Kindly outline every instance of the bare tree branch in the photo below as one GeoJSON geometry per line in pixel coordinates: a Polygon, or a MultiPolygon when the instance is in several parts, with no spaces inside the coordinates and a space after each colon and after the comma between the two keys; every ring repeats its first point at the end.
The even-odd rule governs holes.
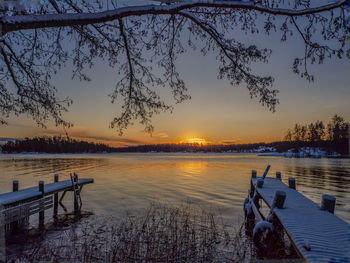
{"type": "Polygon", "coordinates": [[[67,98],[62,100],[57,97],[56,88],[52,85],[51,78],[68,63],[72,64],[72,76],[85,81],[91,80],[85,70],[94,66],[95,61],[104,60],[114,69],[119,78],[110,96],[112,103],[120,103],[121,111],[111,122],[110,127],[117,128],[120,134],[137,119],[150,134],[153,130],[152,116],[163,111],[173,111],[172,103],[160,97],[159,89],[169,88],[176,104],[190,98],[185,83],[181,78],[176,66],[177,57],[187,51],[199,48],[204,57],[209,51],[216,54],[219,71],[218,77],[229,81],[231,85],[245,85],[251,97],[256,98],[273,112],[279,102],[277,96],[278,90],[273,89],[274,78],[270,76],[262,76],[253,70],[256,63],[267,63],[272,50],[254,45],[247,45],[233,33],[240,30],[250,35],[275,32],[281,33],[281,41],[288,41],[296,31],[306,45],[303,54],[295,59],[292,68],[293,72],[311,81],[315,78],[309,72],[309,67],[316,62],[320,63],[333,56],[350,58],[350,50],[345,44],[350,31],[347,25],[344,8],[345,0],[339,0],[329,4],[320,5],[318,1],[305,0],[301,1],[267,0],[243,2],[239,1],[186,2],[154,5],[119,7],[112,1],[113,10],[109,10],[104,1],[51,0],[43,3],[36,10],[10,10],[1,6],[0,29],[0,124],[5,124],[10,114],[28,114],[40,125],[44,127],[47,120],[53,119],[57,125],[71,126],[62,118],[62,114],[73,101],[67,98]]]}
{"type": "Polygon", "coordinates": [[[233,1],[193,2],[180,3],[169,5],[149,5],[143,6],[121,7],[114,10],[92,13],[69,13],[57,15],[57,14],[36,15],[14,16],[4,16],[1,21],[3,34],[13,31],[28,29],[82,25],[103,23],[127,17],[149,15],[162,15],[176,14],[183,10],[187,10],[200,7],[216,8],[253,10],[272,15],[295,16],[302,16],[324,12],[340,7],[347,1],[345,0],[339,0],[333,3],[313,8],[307,8],[300,10],[295,10],[269,7],[252,1],[248,2],[233,1]]]}

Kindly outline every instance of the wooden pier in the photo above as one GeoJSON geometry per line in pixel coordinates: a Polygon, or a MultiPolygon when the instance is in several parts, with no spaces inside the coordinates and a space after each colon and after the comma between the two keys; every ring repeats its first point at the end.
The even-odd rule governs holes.
{"type": "Polygon", "coordinates": [[[84,185],[95,182],[92,178],[84,179],[79,179],[77,174],[71,175],[71,180],[59,181],[59,176],[55,174],[53,183],[46,184],[42,181],[39,182],[37,186],[19,190],[19,184],[17,180],[13,181],[13,191],[11,192],[0,194],[0,219],[1,217],[0,228],[4,225],[9,225],[15,228],[17,224],[17,221],[24,219],[28,219],[29,216],[35,214],[39,214],[39,226],[44,225],[44,211],[50,208],[53,208],[53,216],[56,217],[58,212],[58,207],[59,203],[65,210],[62,201],[67,191],[74,191],[74,209],[77,213],[81,208],[82,204],[80,194],[84,185]],[[59,198],[59,192],[63,192],[59,198]]]}
{"type": "Polygon", "coordinates": [[[299,255],[308,262],[313,262],[317,263],[328,262],[336,263],[345,262],[350,262],[350,225],[335,215],[333,214],[335,205],[335,198],[324,194],[321,206],[306,197],[296,190],[296,183],[294,178],[289,178],[288,182],[288,186],[281,181],[281,173],[277,172],[275,178],[268,177],[264,178],[256,176],[256,171],[252,170],[251,189],[248,198],[245,202],[245,210],[247,218],[254,218],[260,221],[254,229],[254,234],[262,232],[258,228],[262,228],[262,231],[268,230],[272,230],[271,226],[276,225],[276,221],[285,231],[289,237],[299,255]],[[270,214],[266,218],[260,211],[259,200],[263,200],[270,209],[270,214]]]}

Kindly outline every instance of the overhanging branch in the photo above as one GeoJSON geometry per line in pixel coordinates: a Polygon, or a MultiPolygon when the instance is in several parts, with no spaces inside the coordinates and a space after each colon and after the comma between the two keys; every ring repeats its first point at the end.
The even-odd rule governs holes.
{"type": "Polygon", "coordinates": [[[114,10],[92,13],[82,13],[50,14],[7,16],[2,17],[1,23],[3,34],[13,31],[28,29],[71,26],[76,25],[84,25],[108,22],[130,16],[139,16],[152,14],[156,15],[167,14],[177,14],[182,10],[186,10],[198,7],[223,8],[228,9],[238,9],[253,10],[268,14],[277,15],[291,16],[293,17],[319,13],[341,7],[347,0],[338,0],[336,2],[318,7],[298,10],[268,7],[258,3],[250,2],[228,1],[222,1],[204,2],[200,1],[181,3],[169,5],[154,5],[136,6],[122,7],[114,10]]]}

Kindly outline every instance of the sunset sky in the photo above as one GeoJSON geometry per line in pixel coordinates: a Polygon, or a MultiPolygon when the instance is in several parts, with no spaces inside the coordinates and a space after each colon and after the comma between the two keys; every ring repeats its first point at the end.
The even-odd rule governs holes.
{"type": "MultiPolygon", "coordinates": [[[[248,44],[254,44],[262,48],[271,48],[273,52],[268,64],[256,64],[253,68],[258,72],[273,76],[275,80],[274,87],[280,91],[278,95],[280,102],[275,113],[270,112],[267,108],[260,105],[256,99],[250,99],[247,89],[243,85],[239,87],[232,87],[226,79],[221,80],[217,79],[218,67],[214,52],[204,57],[197,51],[190,51],[180,56],[177,62],[177,67],[189,90],[192,99],[176,105],[172,114],[168,113],[163,113],[154,117],[153,122],[156,131],[150,136],[144,132],[141,125],[136,124],[125,131],[124,136],[118,136],[118,132],[109,128],[109,123],[116,114],[120,113],[118,105],[111,104],[108,96],[112,91],[118,79],[117,70],[108,67],[107,63],[99,61],[92,70],[87,70],[92,80],[91,82],[81,82],[71,79],[71,67],[69,66],[59,72],[54,81],[61,97],[69,96],[74,102],[65,115],[66,119],[74,123],[74,127],[68,130],[69,135],[78,139],[103,142],[113,146],[123,146],[127,145],[178,142],[184,141],[190,138],[199,138],[210,143],[235,143],[268,142],[282,139],[286,130],[296,123],[304,124],[318,120],[328,122],[334,114],[338,114],[350,122],[350,59],[338,59],[326,60],[325,64],[310,67],[310,72],[315,75],[315,83],[309,83],[292,72],[292,65],[294,57],[303,55],[304,49],[303,43],[298,35],[292,36],[291,41],[283,42],[279,41],[281,34],[246,36],[243,32],[238,31],[233,33],[236,39],[242,39],[248,44]]],[[[24,116],[19,118],[11,117],[8,126],[0,126],[0,137],[20,138],[44,135],[55,135],[64,134],[63,129],[51,125],[46,129],[38,128],[33,121],[24,116]]]]}

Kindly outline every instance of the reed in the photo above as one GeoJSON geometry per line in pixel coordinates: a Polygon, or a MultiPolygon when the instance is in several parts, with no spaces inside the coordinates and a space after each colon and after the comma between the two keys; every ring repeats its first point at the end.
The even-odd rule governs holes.
{"type": "Polygon", "coordinates": [[[242,227],[238,229],[224,224],[222,219],[215,211],[190,204],[185,204],[178,206],[173,206],[161,204],[152,204],[145,212],[138,216],[128,215],[121,217],[100,217],[96,216],[75,224],[53,238],[48,237],[43,241],[34,245],[27,245],[21,255],[16,255],[16,259],[23,261],[51,261],[88,262],[238,262],[251,261],[254,256],[250,241],[246,238],[242,227]]]}

